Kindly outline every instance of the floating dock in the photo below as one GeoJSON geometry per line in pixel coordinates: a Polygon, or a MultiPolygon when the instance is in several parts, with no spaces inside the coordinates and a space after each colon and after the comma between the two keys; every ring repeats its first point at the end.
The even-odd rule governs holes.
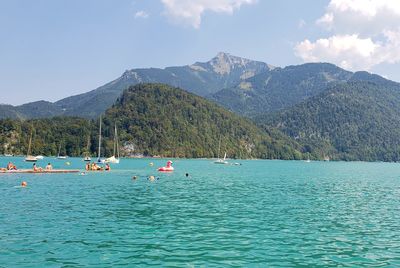
{"type": "Polygon", "coordinates": [[[81,172],[78,170],[64,170],[60,169],[56,170],[50,170],[34,171],[31,169],[20,169],[16,170],[0,170],[0,174],[50,174],[69,173],[76,173],[81,172]]]}

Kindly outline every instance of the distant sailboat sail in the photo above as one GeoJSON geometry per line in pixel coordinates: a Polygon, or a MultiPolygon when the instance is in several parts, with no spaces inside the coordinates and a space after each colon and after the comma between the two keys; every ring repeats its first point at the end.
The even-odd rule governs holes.
{"type": "Polygon", "coordinates": [[[27,157],[26,155],[25,161],[30,162],[36,162],[37,160],[37,158],[36,157],[31,155],[31,148],[33,133],[33,127],[32,127],[29,141],[28,148],[27,157]]]}
{"type": "Polygon", "coordinates": [[[101,138],[102,138],[101,134],[102,126],[101,121],[102,123],[102,118],[100,114],[99,131],[99,137],[98,152],[98,157],[97,162],[100,163],[104,163],[104,159],[101,159],[101,138]]]}
{"type": "Polygon", "coordinates": [[[84,159],[83,160],[87,162],[90,162],[91,160],[91,158],[89,154],[90,144],[90,134],[88,137],[87,146],[84,159]]]}
{"type": "Polygon", "coordinates": [[[222,159],[219,158],[220,151],[221,141],[221,137],[219,141],[218,154],[218,159],[215,161],[213,162],[216,164],[228,164],[228,162],[226,160],[226,153],[225,151],[224,158],[222,159]]]}
{"type": "Polygon", "coordinates": [[[113,156],[110,157],[105,160],[105,162],[118,164],[120,161],[120,155],[119,150],[118,137],[116,124],[115,123],[114,133],[114,137],[113,152],[113,156]],[[117,154],[117,158],[116,156],[117,154]]]}
{"type": "Polygon", "coordinates": [[[60,141],[59,148],[57,158],[58,159],[66,159],[67,157],[68,156],[64,156],[60,154],[61,152],[61,143],[60,141]]]}

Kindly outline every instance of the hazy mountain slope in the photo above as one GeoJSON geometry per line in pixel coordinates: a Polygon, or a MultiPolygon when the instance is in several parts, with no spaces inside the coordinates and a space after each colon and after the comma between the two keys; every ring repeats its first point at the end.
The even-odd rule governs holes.
{"type": "Polygon", "coordinates": [[[244,81],[232,88],[227,88],[220,91],[213,95],[212,99],[218,103],[237,113],[251,116],[278,110],[297,104],[308,98],[316,95],[322,92],[331,84],[348,81],[353,75],[352,73],[344,70],[334,65],[325,63],[310,63],[296,66],[289,66],[283,69],[277,68],[271,71],[257,75],[244,81]]]}
{"type": "Polygon", "coordinates": [[[128,86],[140,83],[162,83],[178,87],[183,88],[200,96],[206,96],[216,92],[222,88],[233,86],[243,79],[250,77],[259,73],[267,71],[274,68],[262,62],[253,61],[237,57],[224,53],[219,53],[217,56],[208,62],[178,67],[168,67],[164,69],[153,68],[145,69],[134,69],[124,72],[122,76],[111,82],[90,92],[66,98],[55,103],[66,110],[65,114],[89,117],[95,117],[112,105],[122,92],[128,86]]]}
{"type": "Polygon", "coordinates": [[[367,160],[400,161],[400,86],[388,87],[368,82],[348,82],[348,83],[336,85],[326,91],[303,102],[291,108],[273,115],[268,115],[257,117],[258,122],[277,127],[304,145],[308,150],[317,155],[327,154],[337,159],[354,160],[367,160]]]}

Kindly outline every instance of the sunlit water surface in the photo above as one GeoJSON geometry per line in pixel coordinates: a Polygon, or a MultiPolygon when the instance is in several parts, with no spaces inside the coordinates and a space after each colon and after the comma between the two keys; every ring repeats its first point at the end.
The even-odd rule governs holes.
{"type": "MultiPolygon", "coordinates": [[[[123,159],[119,165],[113,165],[110,173],[40,175],[38,174],[0,175],[0,267],[111,267],[126,266],[135,267],[160,266],[197,267],[248,266],[253,267],[276,266],[288,267],[295,266],[400,266],[400,164],[392,163],[269,161],[240,161],[240,166],[214,165],[211,160],[174,160],[175,172],[171,174],[159,174],[155,168],[166,164],[164,159],[123,159]],[[26,188],[18,187],[23,180],[29,184],[26,188]],[[152,175],[157,179],[152,182],[146,179],[152,175]],[[132,176],[139,176],[135,182],[132,176]]],[[[50,160],[55,168],[82,168],[84,164],[81,159],[58,160],[46,158],[38,163],[43,166],[50,160]]],[[[31,166],[18,158],[0,158],[0,166],[5,166],[10,159],[21,168],[31,166]]]]}

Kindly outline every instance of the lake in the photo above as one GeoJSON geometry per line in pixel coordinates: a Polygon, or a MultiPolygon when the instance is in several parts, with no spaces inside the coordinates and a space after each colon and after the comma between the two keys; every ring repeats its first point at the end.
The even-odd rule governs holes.
{"type": "MultiPolygon", "coordinates": [[[[120,266],[143,267],[151,266],[204,267],[244,266],[251,267],[280,266],[284,267],[303,266],[400,266],[400,164],[392,163],[281,161],[275,160],[240,160],[241,166],[216,165],[210,160],[174,160],[175,171],[170,174],[157,173],[156,168],[165,165],[166,159],[122,159],[120,165],[112,165],[112,172],[88,173],[85,177],[78,174],[0,174],[0,267],[116,267],[120,266]],[[146,180],[149,175],[156,176],[156,181],[146,180]],[[26,188],[19,187],[22,181],[29,183],[26,188]],[[132,180],[132,176],[138,176],[138,180],[132,180]]],[[[43,167],[50,161],[55,168],[83,168],[85,163],[79,158],[60,160],[46,158],[37,163],[43,167]]],[[[32,166],[18,158],[8,158],[2,157],[0,163],[4,168],[10,159],[20,168],[32,166]]]]}

